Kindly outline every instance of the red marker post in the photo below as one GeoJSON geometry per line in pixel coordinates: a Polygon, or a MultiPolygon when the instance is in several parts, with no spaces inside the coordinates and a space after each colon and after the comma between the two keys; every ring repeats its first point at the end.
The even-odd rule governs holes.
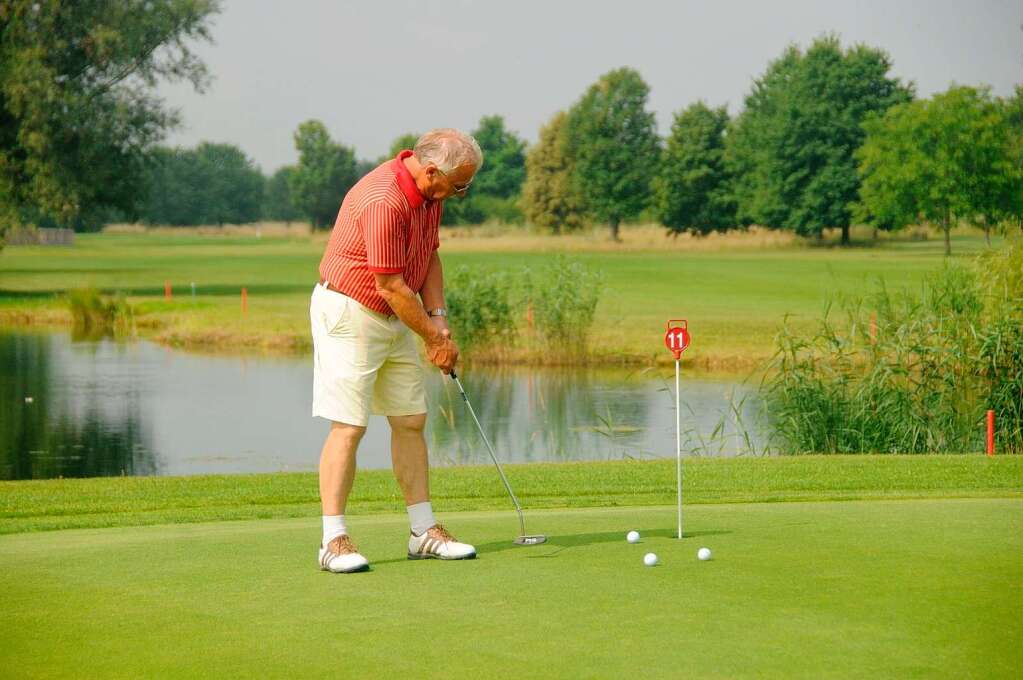
{"type": "Polygon", "coordinates": [[[682,518],[682,485],[683,475],[681,451],[680,396],[680,359],[682,352],[690,345],[690,337],[687,327],[687,321],[683,319],[670,319],[667,323],[667,328],[664,338],[666,348],[673,353],[675,360],[676,414],[677,474],[678,524],[677,538],[681,540],[683,535],[682,518]]]}
{"type": "Polygon", "coordinates": [[[995,436],[995,414],[994,410],[987,410],[987,454],[990,458],[995,455],[995,444],[994,440],[995,436]]]}

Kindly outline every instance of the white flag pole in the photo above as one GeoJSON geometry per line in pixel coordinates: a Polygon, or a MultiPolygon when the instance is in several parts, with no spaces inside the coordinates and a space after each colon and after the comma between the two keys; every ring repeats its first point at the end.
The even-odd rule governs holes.
{"type": "Polygon", "coordinates": [[[665,346],[673,353],[675,360],[676,427],[677,483],[678,515],[678,530],[677,537],[680,541],[683,537],[682,494],[683,473],[681,449],[681,419],[680,396],[680,365],[681,353],[690,345],[690,336],[688,332],[688,325],[686,319],[669,319],[664,338],[665,346]]]}
{"type": "Polygon", "coordinates": [[[676,433],[677,455],[677,488],[678,510],[678,531],[677,538],[681,540],[683,536],[682,515],[682,485],[683,475],[681,451],[680,401],[680,360],[676,358],[675,366],[676,370],[675,380],[676,394],[676,433]]]}

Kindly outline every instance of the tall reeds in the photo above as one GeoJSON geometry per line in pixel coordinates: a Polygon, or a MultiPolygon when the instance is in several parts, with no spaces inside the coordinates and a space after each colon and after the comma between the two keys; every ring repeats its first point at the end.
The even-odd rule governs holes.
{"type": "Polygon", "coordinates": [[[535,363],[578,363],[588,355],[588,339],[602,288],[602,276],[572,258],[558,256],[550,264],[534,269],[526,268],[516,272],[494,272],[462,266],[447,276],[445,291],[452,329],[456,340],[469,356],[484,360],[505,359],[513,355],[535,363]]]}
{"type": "Polygon", "coordinates": [[[919,294],[891,293],[882,286],[874,293],[845,303],[839,323],[829,307],[815,333],[809,336],[797,335],[786,324],[778,338],[778,353],[763,386],[771,424],[782,449],[794,453],[911,453],[983,451],[984,447],[984,417],[988,408],[997,411],[997,447],[1004,452],[1023,452],[1023,279],[1019,239],[973,266],[948,266],[926,281],[919,294]]]}
{"type": "Polygon", "coordinates": [[[134,311],[122,293],[110,298],[91,288],[70,290],[68,294],[68,303],[72,318],[72,334],[77,339],[97,339],[109,336],[121,336],[134,334],[134,311]]]}

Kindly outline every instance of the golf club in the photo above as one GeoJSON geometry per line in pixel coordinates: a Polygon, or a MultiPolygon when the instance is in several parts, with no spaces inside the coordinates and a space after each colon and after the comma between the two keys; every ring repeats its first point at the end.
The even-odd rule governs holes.
{"type": "Polygon", "coordinates": [[[533,535],[526,535],[525,530],[524,519],[521,507],[499,463],[493,448],[485,434],[463,387],[455,372],[451,371],[450,376],[454,380],[483,440],[505,486],[515,506],[520,523],[521,534],[513,542],[518,545],[535,545],[544,543],[547,539],[546,535],[541,534],[533,535]]]}

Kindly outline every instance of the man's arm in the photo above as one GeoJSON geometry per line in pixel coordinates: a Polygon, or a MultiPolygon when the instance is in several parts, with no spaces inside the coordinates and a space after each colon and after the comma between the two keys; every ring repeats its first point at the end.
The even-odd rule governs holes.
{"type": "MultiPolygon", "coordinates": [[[[425,310],[429,311],[438,308],[446,308],[443,289],[443,268],[438,252],[434,250],[429,263],[423,287],[420,293],[425,310]]],[[[431,322],[444,334],[450,338],[450,332],[446,317],[439,316],[430,318],[431,322]]]]}
{"type": "Polygon", "coordinates": [[[420,303],[415,294],[406,284],[401,274],[386,274],[374,273],[378,293],[388,304],[402,322],[424,339],[429,359],[445,373],[450,373],[458,358],[458,348],[438,326],[433,323],[427,315],[424,306],[420,303]]]}

